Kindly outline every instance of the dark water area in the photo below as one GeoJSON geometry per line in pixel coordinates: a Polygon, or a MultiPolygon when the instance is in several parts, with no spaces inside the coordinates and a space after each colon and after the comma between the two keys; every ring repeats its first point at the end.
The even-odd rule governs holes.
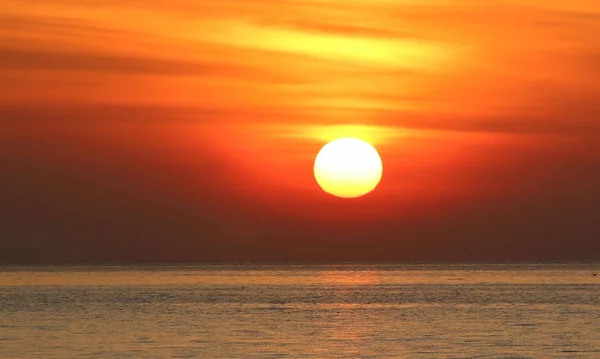
{"type": "Polygon", "coordinates": [[[600,271],[600,263],[531,264],[441,264],[245,265],[67,267],[6,267],[0,269],[0,358],[296,358],[600,358],[600,276],[591,275],[600,271]]]}

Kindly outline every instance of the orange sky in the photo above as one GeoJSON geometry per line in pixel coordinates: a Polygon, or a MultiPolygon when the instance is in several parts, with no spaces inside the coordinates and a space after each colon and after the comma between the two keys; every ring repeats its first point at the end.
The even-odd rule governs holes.
{"type": "Polygon", "coordinates": [[[9,216],[0,244],[3,260],[45,260],[46,248],[59,248],[47,258],[122,260],[136,259],[136,248],[150,243],[139,258],[164,260],[403,259],[465,259],[464,247],[477,248],[475,258],[536,258],[534,248],[552,238],[543,258],[585,258],[600,231],[596,213],[600,208],[600,7],[598,0],[448,1],[307,0],[207,1],[177,0],[117,1],[0,0],[0,175],[10,180],[0,191],[1,212],[9,216]],[[344,202],[321,193],[312,176],[312,163],[319,148],[329,140],[346,136],[360,137],[376,145],[384,161],[384,177],[377,190],[364,198],[344,202]],[[529,250],[515,251],[513,242],[530,241],[529,250]],[[563,250],[575,235],[580,241],[571,252],[563,250]],[[23,223],[39,223],[39,229],[23,229],[23,223]],[[61,258],[62,247],[76,247],[61,258]]]}

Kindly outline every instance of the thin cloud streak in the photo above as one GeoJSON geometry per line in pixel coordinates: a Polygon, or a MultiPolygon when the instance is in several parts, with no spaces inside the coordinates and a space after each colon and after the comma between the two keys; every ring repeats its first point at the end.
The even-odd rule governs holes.
{"type": "MultiPolygon", "coordinates": [[[[6,70],[14,69],[23,70],[72,71],[92,71],[96,73],[107,72],[134,75],[140,74],[170,76],[240,77],[254,80],[258,82],[273,82],[278,76],[271,73],[266,69],[255,68],[241,64],[211,63],[192,62],[183,60],[172,60],[149,57],[147,58],[126,56],[115,54],[103,54],[58,52],[54,53],[28,50],[4,49],[0,48],[0,67],[6,70]]],[[[282,76],[279,81],[284,81],[282,76]]]]}

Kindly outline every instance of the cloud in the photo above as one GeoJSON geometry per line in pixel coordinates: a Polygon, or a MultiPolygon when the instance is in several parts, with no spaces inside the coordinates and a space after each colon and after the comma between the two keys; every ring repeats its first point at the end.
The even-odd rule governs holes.
{"type": "Polygon", "coordinates": [[[236,77],[251,78],[259,80],[273,81],[274,75],[267,70],[239,64],[211,63],[194,62],[179,60],[163,59],[156,57],[137,57],[120,54],[94,53],[53,52],[0,48],[0,66],[4,69],[35,70],[78,71],[110,72],[114,73],[179,76],[197,76],[236,77]]]}
{"type": "Polygon", "coordinates": [[[83,35],[94,34],[99,35],[107,33],[122,35],[128,35],[127,31],[120,31],[111,27],[98,25],[85,20],[60,16],[55,16],[51,14],[33,16],[19,15],[13,15],[0,14],[0,33],[35,32],[44,32],[48,31],[57,32],[69,32],[83,35]]]}
{"type": "MultiPolygon", "coordinates": [[[[33,83],[39,69],[48,72],[108,72],[124,75],[146,75],[156,77],[131,93],[131,101],[137,101],[135,92],[147,97],[148,88],[168,88],[164,96],[190,97],[190,93],[210,94],[210,102],[224,110],[229,106],[246,110],[285,107],[294,112],[321,110],[373,111],[370,118],[377,118],[377,113],[400,109],[415,112],[422,117],[467,120],[450,126],[465,127],[477,117],[507,119],[507,126],[490,121],[490,128],[510,127],[513,120],[522,117],[526,122],[541,116],[537,112],[547,98],[567,104],[560,96],[568,91],[585,95],[598,90],[598,69],[594,65],[599,40],[591,35],[598,31],[597,14],[582,5],[561,7],[542,2],[528,6],[501,2],[484,3],[460,2],[449,5],[438,1],[422,2],[389,1],[373,2],[299,1],[282,3],[230,1],[219,2],[157,1],[143,3],[100,2],[70,3],[54,1],[30,2],[19,10],[6,11],[0,34],[4,44],[0,68],[21,70],[23,82],[33,83]]],[[[106,94],[98,98],[110,97],[116,81],[126,82],[130,80],[95,76],[106,94]]],[[[40,76],[39,87],[43,88],[49,79],[40,76]]],[[[23,94],[35,92],[35,86],[29,85],[23,94]]]]}

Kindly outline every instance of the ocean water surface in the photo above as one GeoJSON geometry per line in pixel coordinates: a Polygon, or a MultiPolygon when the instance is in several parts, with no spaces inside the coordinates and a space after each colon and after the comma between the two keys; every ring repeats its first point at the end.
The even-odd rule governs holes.
{"type": "Polygon", "coordinates": [[[0,268],[0,359],[73,358],[327,358],[600,358],[600,277],[591,274],[600,271],[600,263],[555,264],[476,264],[252,265],[143,266],[0,268]]]}

